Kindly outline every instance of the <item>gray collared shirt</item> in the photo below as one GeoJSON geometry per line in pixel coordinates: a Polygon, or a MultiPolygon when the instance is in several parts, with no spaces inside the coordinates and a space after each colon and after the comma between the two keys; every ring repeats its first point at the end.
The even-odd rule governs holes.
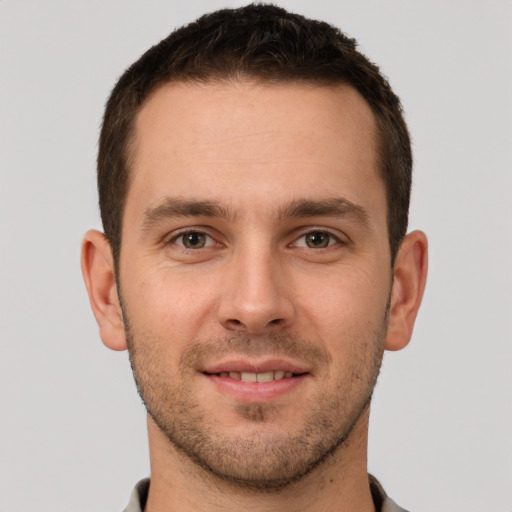
{"type": "MultiPolygon", "coordinates": [[[[406,510],[400,507],[391,499],[387,495],[378,481],[371,475],[369,477],[371,491],[375,506],[377,512],[407,512],[406,510]]],[[[135,487],[130,498],[130,500],[123,512],[143,512],[147,499],[149,490],[150,482],[149,478],[140,481],[135,487]]]]}

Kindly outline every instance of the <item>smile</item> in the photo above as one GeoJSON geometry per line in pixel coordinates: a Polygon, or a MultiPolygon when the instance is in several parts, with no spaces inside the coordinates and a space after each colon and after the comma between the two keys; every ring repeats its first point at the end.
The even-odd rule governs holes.
{"type": "Polygon", "coordinates": [[[294,373],[289,371],[279,370],[274,371],[270,371],[255,373],[256,372],[239,371],[221,372],[209,375],[216,375],[222,378],[226,378],[249,383],[263,383],[285,379],[294,377],[294,373]]]}
{"type": "Polygon", "coordinates": [[[275,360],[256,363],[238,360],[220,362],[211,367],[202,369],[201,373],[214,388],[224,396],[229,396],[237,402],[254,403],[262,403],[283,398],[297,392],[308,381],[311,376],[309,369],[289,362],[275,360]]]}

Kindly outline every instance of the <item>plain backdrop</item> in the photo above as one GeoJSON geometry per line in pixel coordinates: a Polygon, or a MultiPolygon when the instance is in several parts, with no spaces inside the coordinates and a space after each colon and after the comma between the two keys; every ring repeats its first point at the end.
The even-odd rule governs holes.
{"type": "MultiPolygon", "coordinates": [[[[512,2],[508,0],[447,0],[429,1],[394,0],[282,1],[277,3],[298,12],[329,21],[359,40],[361,49],[379,64],[403,102],[414,141],[415,175],[410,227],[426,230],[430,240],[430,273],[425,297],[411,344],[403,352],[387,353],[373,404],[369,446],[369,467],[396,501],[413,512],[512,512],[512,2]]],[[[95,157],[103,105],[116,79],[133,60],[176,27],[218,7],[244,5],[238,1],[55,1],[0,0],[0,504],[1,512],[96,512],[122,510],[136,481],[148,474],[145,414],[133,384],[126,353],[113,353],[101,345],[79,270],[79,245],[86,228],[100,227],[95,186],[95,157]]]]}

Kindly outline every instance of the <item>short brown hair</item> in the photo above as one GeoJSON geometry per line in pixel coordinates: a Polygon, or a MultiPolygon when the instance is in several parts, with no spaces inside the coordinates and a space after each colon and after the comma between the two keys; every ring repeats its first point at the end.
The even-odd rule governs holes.
{"type": "Polygon", "coordinates": [[[98,165],[98,186],[100,210],[105,233],[112,247],[116,268],[119,261],[123,212],[130,181],[130,147],[134,129],[134,119],[140,108],[151,92],[164,83],[179,81],[205,82],[223,80],[249,79],[265,83],[289,81],[329,86],[343,84],[353,86],[368,102],[375,116],[379,134],[378,144],[380,172],[385,184],[387,200],[387,222],[392,263],[407,229],[412,169],[411,144],[400,101],[378,68],[356,49],[357,42],[329,24],[290,13],[279,7],[266,4],[253,4],[237,9],[224,9],[203,16],[196,21],[176,30],[145,53],[125,71],[115,86],[107,102],[99,142],[98,165]]]}

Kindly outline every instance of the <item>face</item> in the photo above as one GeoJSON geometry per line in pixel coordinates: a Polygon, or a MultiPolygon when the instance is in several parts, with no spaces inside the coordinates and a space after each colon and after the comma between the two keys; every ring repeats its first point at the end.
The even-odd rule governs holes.
{"type": "Polygon", "coordinates": [[[250,83],[211,84],[203,85],[174,84],[159,88],[145,103],[136,120],[133,173],[124,215],[119,276],[126,333],[132,364],[141,395],[155,424],[171,445],[218,476],[255,487],[280,487],[305,475],[331,454],[338,453],[364,421],[384,349],[391,280],[384,185],[377,172],[375,122],[367,103],[350,87],[329,88],[295,85],[263,86],[250,83]]]}

